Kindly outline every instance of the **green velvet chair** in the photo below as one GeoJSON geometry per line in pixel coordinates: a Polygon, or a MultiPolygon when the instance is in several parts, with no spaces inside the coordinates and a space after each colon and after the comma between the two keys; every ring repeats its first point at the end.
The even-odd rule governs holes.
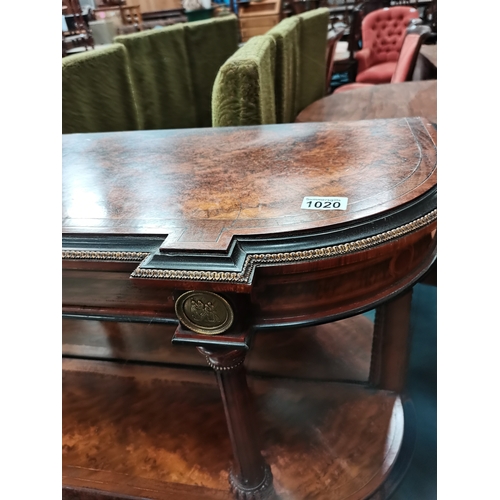
{"type": "Polygon", "coordinates": [[[276,116],[275,93],[274,89],[276,44],[273,38],[267,35],[253,37],[225,62],[218,72],[213,88],[212,103],[212,121],[214,127],[271,124],[276,123],[276,116]]]}
{"type": "Polygon", "coordinates": [[[300,21],[300,39],[299,43],[300,61],[298,94],[297,105],[297,114],[317,100],[325,96],[326,91],[325,86],[326,63],[327,38],[329,19],[329,8],[319,8],[304,13],[297,16],[300,21]]]}
{"type": "Polygon", "coordinates": [[[143,118],[142,128],[147,130],[156,129],[191,128],[197,126],[195,100],[188,55],[185,40],[184,25],[178,24],[169,27],[149,30],[128,35],[119,36],[115,38],[115,42],[124,46],[129,56],[133,84],[139,109],[143,118]]]}
{"type": "Polygon", "coordinates": [[[219,70],[226,60],[238,50],[239,32],[237,16],[231,15],[227,16],[200,21],[187,23],[184,25],[186,46],[189,60],[197,120],[197,127],[210,127],[212,123],[211,102],[213,85],[219,70]]]}
{"type": "Polygon", "coordinates": [[[62,59],[62,134],[137,130],[141,121],[138,112],[134,97],[130,71],[126,51],[122,45],[112,45],[108,47],[69,56],[62,59]]]}
{"type": "Polygon", "coordinates": [[[298,90],[300,71],[300,47],[299,49],[301,23],[298,16],[293,16],[285,19],[265,34],[272,37],[276,43],[275,91],[277,123],[290,123],[294,121],[297,115],[298,94],[298,90]]]}
{"type": "Polygon", "coordinates": [[[329,12],[328,8],[320,8],[283,20],[264,35],[253,37],[230,58],[226,62],[221,68],[215,81],[212,100],[212,110],[213,126],[235,126],[293,122],[300,111],[325,95],[326,59],[329,12]]]}
{"type": "Polygon", "coordinates": [[[165,129],[207,127],[211,126],[211,95],[214,81],[220,67],[238,49],[238,22],[236,16],[231,15],[202,21],[187,23],[116,37],[115,42],[123,44],[128,51],[137,102],[144,118],[143,128],[148,129],[165,129]]]}

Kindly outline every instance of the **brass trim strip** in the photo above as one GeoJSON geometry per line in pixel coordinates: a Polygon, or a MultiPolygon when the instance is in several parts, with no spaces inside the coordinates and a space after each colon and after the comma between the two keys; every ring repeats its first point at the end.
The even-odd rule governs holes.
{"type": "Polygon", "coordinates": [[[308,261],[323,259],[329,257],[343,255],[370,248],[390,241],[415,231],[431,223],[437,219],[437,208],[427,214],[411,222],[399,227],[370,237],[343,244],[310,250],[285,253],[249,254],[246,258],[241,272],[192,271],[180,270],[143,269],[137,268],[130,276],[135,278],[168,279],[248,283],[254,268],[258,265],[268,265],[278,263],[308,261]]]}
{"type": "Polygon", "coordinates": [[[95,251],[73,250],[62,250],[62,259],[69,259],[73,260],[78,259],[92,260],[137,261],[141,261],[149,255],[149,252],[129,252],[107,251],[95,251]]]}

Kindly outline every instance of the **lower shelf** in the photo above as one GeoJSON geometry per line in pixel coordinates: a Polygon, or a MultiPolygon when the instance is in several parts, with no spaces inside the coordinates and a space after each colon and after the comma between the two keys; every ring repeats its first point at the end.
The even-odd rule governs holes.
{"type": "MultiPolygon", "coordinates": [[[[159,500],[230,499],[228,476],[232,455],[221,401],[214,374],[203,370],[134,365],[125,363],[63,359],[63,499],[152,499],[159,500]]],[[[280,500],[359,500],[367,498],[387,498],[404,472],[411,456],[412,431],[401,399],[394,393],[370,390],[355,384],[249,376],[249,386],[255,398],[262,442],[262,452],[272,469],[276,491],[280,500]]]]}

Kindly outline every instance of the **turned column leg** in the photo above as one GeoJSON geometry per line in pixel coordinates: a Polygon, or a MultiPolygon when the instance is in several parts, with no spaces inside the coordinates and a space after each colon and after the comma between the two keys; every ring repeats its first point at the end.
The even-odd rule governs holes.
{"type": "Polygon", "coordinates": [[[392,300],[378,307],[376,311],[369,381],[371,385],[380,389],[402,392],[405,386],[406,376],[408,367],[410,348],[410,320],[412,288],[392,300]]]}
{"type": "Polygon", "coordinates": [[[244,349],[227,350],[208,349],[204,347],[198,347],[199,352],[206,356],[207,362],[215,371],[224,407],[229,434],[232,445],[234,457],[234,464],[229,476],[230,486],[237,500],[265,500],[275,498],[270,467],[265,461],[260,451],[257,427],[253,402],[247,383],[244,361],[246,353],[244,349]]]}

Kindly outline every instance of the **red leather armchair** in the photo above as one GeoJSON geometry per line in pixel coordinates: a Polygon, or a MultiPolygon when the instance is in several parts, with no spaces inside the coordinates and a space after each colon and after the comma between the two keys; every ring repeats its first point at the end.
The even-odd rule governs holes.
{"type": "Polygon", "coordinates": [[[391,82],[403,43],[407,28],[411,20],[419,17],[418,11],[411,7],[399,6],[375,10],[367,15],[363,20],[361,29],[362,33],[362,49],[355,54],[358,64],[356,82],[378,84],[391,82]]]}
{"type": "MultiPolygon", "coordinates": [[[[406,31],[406,35],[390,83],[400,83],[411,80],[412,78],[418,55],[422,44],[431,32],[431,28],[424,25],[411,25],[406,31]]],[[[335,93],[343,92],[373,85],[373,83],[355,82],[353,83],[344,85],[336,89],[335,93]]]]}

